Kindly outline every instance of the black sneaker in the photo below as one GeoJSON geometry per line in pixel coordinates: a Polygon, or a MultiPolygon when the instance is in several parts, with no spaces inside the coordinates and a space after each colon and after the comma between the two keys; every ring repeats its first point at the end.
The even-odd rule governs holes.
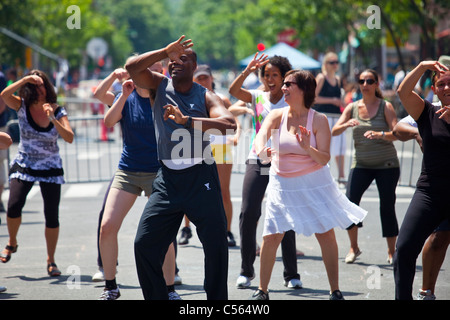
{"type": "Polygon", "coordinates": [[[265,293],[261,290],[259,289],[255,291],[249,300],[269,300],[269,292],[265,293]]]}
{"type": "Polygon", "coordinates": [[[184,227],[181,231],[181,236],[178,242],[179,245],[185,245],[189,243],[189,239],[192,237],[192,233],[190,227],[184,227]]]}
{"type": "Polygon", "coordinates": [[[336,290],[332,292],[329,297],[329,300],[345,300],[341,292],[339,291],[341,290],[336,290]]]}
{"type": "Polygon", "coordinates": [[[231,247],[232,247],[236,246],[236,242],[233,235],[230,231],[227,232],[228,242],[228,246],[231,247]]]}

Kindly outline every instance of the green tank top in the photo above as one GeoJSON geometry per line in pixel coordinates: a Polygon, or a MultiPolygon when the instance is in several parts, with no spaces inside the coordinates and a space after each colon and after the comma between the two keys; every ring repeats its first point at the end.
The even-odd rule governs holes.
{"type": "Polygon", "coordinates": [[[381,169],[394,168],[399,167],[399,162],[393,142],[381,139],[371,140],[364,137],[364,133],[369,130],[376,131],[390,131],[389,125],[387,124],[384,113],[386,103],[383,99],[380,103],[377,114],[369,120],[359,118],[358,106],[358,102],[353,103],[352,108],[352,118],[359,120],[360,125],[353,127],[354,152],[352,164],[352,168],[358,167],[359,168],[381,169]]]}

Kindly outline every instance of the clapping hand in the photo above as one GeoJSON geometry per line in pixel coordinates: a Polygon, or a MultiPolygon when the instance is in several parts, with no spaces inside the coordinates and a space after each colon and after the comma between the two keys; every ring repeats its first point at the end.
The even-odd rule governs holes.
{"type": "Polygon", "coordinates": [[[299,129],[300,133],[297,132],[296,135],[297,140],[302,148],[307,151],[310,147],[310,131],[308,130],[304,127],[300,125],[299,124],[299,129]]]}
{"type": "Polygon", "coordinates": [[[269,147],[264,147],[264,148],[258,155],[259,158],[262,164],[266,164],[271,162],[271,160],[273,149],[269,147]]]}

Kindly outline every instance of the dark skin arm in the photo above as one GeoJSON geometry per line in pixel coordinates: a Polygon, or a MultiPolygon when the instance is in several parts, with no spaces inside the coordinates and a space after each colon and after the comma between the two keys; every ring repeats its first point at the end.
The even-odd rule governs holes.
{"type": "MultiPolygon", "coordinates": [[[[173,62],[183,65],[182,56],[186,55],[188,49],[194,45],[190,39],[183,41],[186,36],[181,36],[177,41],[173,42],[164,48],[142,54],[131,60],[126,64],[126,68],[134,82],[138,86],[142,88],[156,90],[161,82],[165,77],[158,73],[150,71],[148,68],[155,63],[168,57],[173,62]]],[[[234,133],[236,129],[236,124],[233,115],[228,111],[223,102],[216,94],[208,91],[205,97],[206,108],[210,118],[192,118],[192,123],[191,127],[199,127],[203,131],[214,129],[219,131],[223,134],[227,133],[230,134],[234,133]],[[225,132],[230,129],[233,132],[225,132]]],[[[166,120],[170,119],[179,124],[185,125],[189,117],[182,114],[178,107],[169,104],[163,107],[165,108],[164,119],[166,120]]],[[[182,83],[189,89],[192,85],[191,81],[187,82],[182,83]]]]}
{"type": "MultiPolygon", "coordinates": [[[[209,91],[207,91],[205,98],[206,107],[210,118],[203,118],[193,117],[191,127],[200,129],[204,132],[211,130],[218,130],[222,134],[234,134],[237,126],[233,115],[228,111],[220,97],[209,91]]],[[[164,119],[166,120],[171,119],[179,124],[185,125],[189,117],[182,114],[178,107],[169,104],[164,107],[165,108],[164,119]]]]}

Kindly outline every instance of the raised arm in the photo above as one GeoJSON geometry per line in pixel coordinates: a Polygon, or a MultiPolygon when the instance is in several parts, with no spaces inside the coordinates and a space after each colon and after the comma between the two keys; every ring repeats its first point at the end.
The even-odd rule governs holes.
{"type": "Polygon", "coordinates": [[[405,79],[401,83],[397,92],[406,111],[412,116],[414,120],[418,120],[423,111],[425,105],[424,101],[414,90],[415,87],[420,78],[426,70],[431,70],[442,73],[449,70],[447,67],[437,61],[421,61],[419,65],[406,75],[405,79]]]}
{"type": "Polygon", "coordinates": [[[94,97],[99,100],[103,103],[109,106],[113,104],[115,97],[113,92],[109,91],[109,89],[113,84],[116,80],[120,80],[128,78],[128,72],[122,68],[118,68],[110,74],[103,80],[99,84],[94,92],[94,97]]]}
{"type": "Polygon", "coordinates": [[[8,107],[17,111],[21,105],[21,98],[13,94],[20,89],[24,84],[29,83],[36,85],[43,85],[43,80],[39,76],[35,75],[29,75],[22,78],[5,88],[0,94],[1,97],[4,101],[8,107]]]}
{"type": "Polygon", "coordinates": [[[122,116],[122,111],[124,106],[127,99],[134,89],[134,84],[132,80],[126,80],[122,85],[122,89],[123,87],[122,93],[118,99],[113,103],[111,108],[107,112],[104,117],[104,123],[106,127],[110,128],[114,126],[117,122],[121,120],[122,116]]]}
{"type": "Polygon", "coordinates": [[[168,58],[177,62],[182,63],[179,59],[181,55],[185,52],[185,50],[193,46],[192,40],[191,39],[183,41],[185,37],[183,34],[177,41],[171,43],[164,48],[145,53],[133,58],[128,61],[125,67],[136,85],[140,87],[148,90],[157,88],[164,76],[159,73],[150,71],[148,68],[158,61],[168,58]]]}
{"type": "Polygon", "coordinates": [[[269,62],[268,55],[262,54],[258,59],[258,51],[250,62],[243,72],[239,74],[239,76],[234,80],[229,89],[230,94],[238,99],[248,103],[252,103],[252,97],[249,91],[241,87],[249,74],[257,70],[269,62]]]}

